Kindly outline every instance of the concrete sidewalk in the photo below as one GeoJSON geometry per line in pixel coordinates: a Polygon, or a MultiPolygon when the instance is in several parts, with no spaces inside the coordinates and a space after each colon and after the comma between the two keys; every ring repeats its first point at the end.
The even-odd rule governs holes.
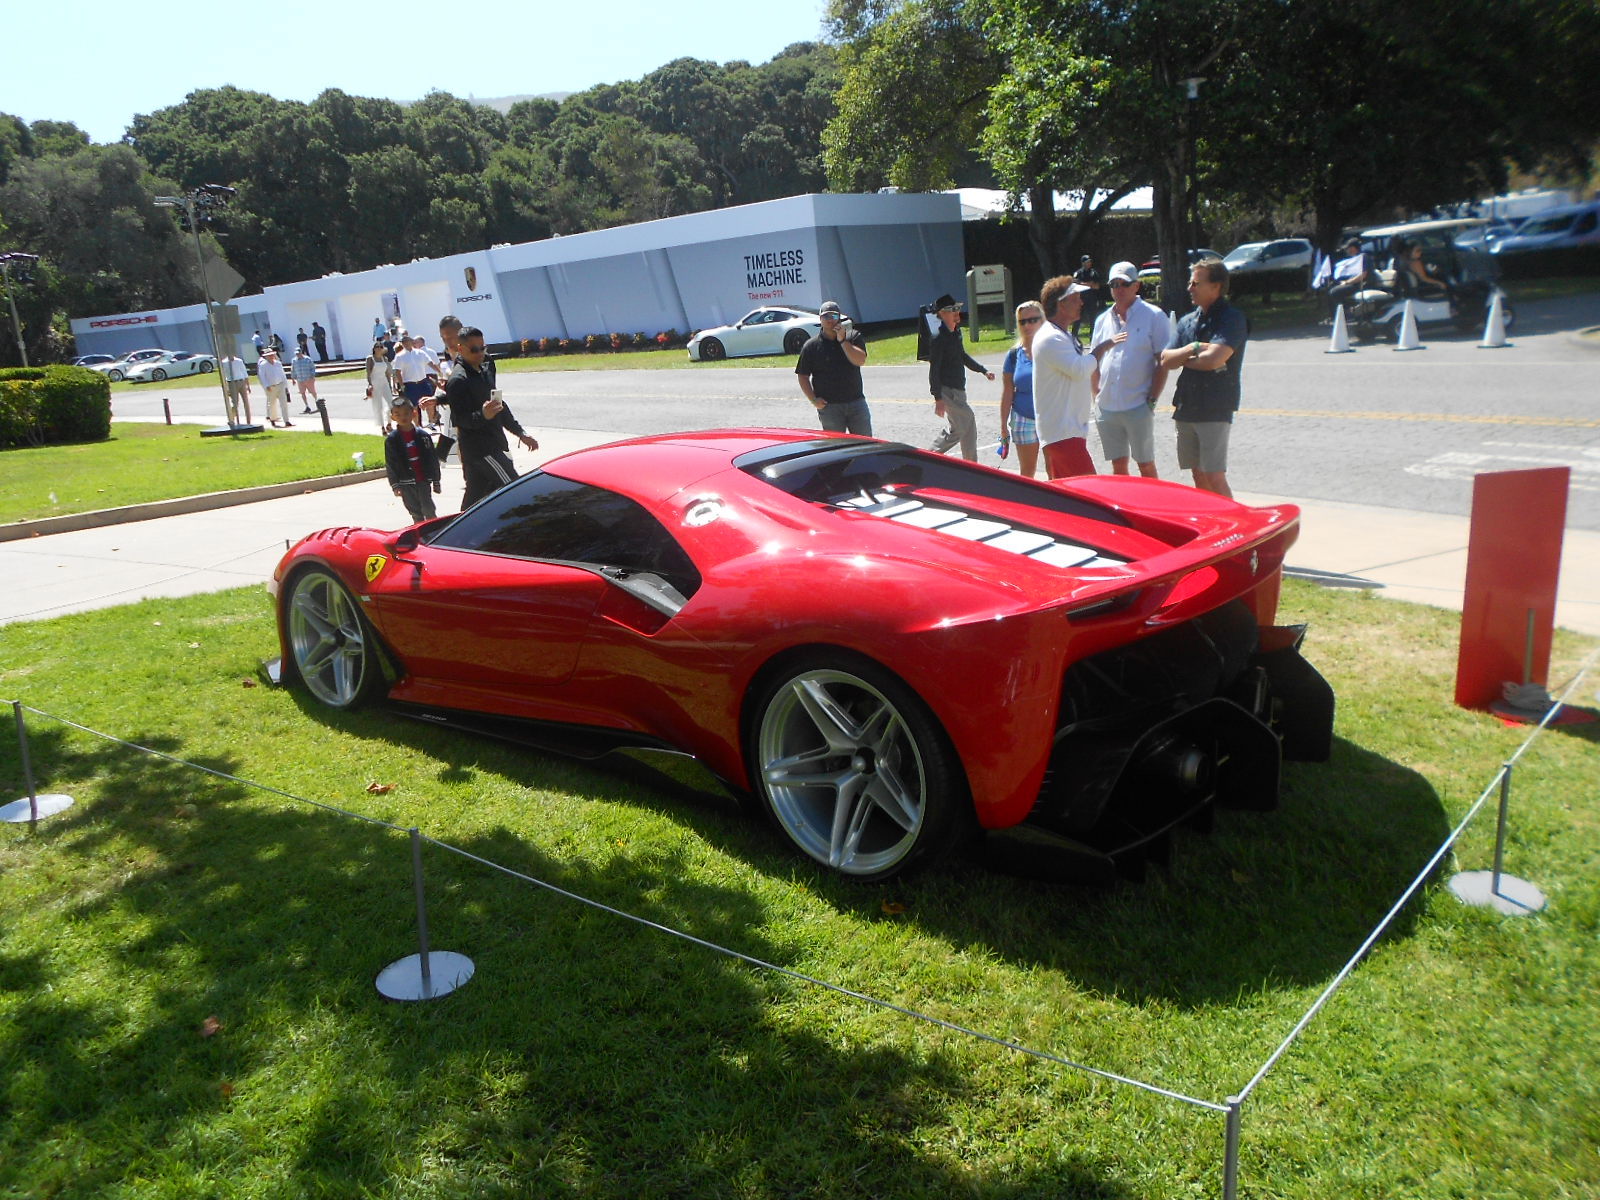
{"type": "MultiPolygon", "coordinates": [[[[156,597],[182,596],[266,581],[288,545],[308,532],[338,524],[399,528],[407,523],[406,511],[381,478],[347,486],[242,505],[0,543],[0,570],[11,582],[0,598],[0,624],[49,617],[156,597]]],[[[1460,610],[1470,525],[1466,518],[1362,505],[1243,493],[1237,498],[1249,504],[1297,503],[1303,510],[1302,534],[1289,559],[1291,569],[1357,577],[1383,586],[1376,595],[1460,610]]],[[[1567,530],[1556,617],[1558,625],[1600,636],[1600,533],[1567,530]]],[[[516,464],[525,472],[554,456],[624,436],[588,430],[530,428],[542,446],[539,452],[515,451],[516,464]]],[[[461,476],[454,459],[445,471],[439,512],[454,512],[460,504],[461,476]]]]}

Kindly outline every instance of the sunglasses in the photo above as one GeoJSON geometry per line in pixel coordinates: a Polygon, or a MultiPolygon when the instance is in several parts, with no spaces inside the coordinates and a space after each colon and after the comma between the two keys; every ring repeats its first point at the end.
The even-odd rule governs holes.
{"type": "Polygon", "coordinates": [[[1039,316],[1033,316],[1020,318],[1018,323],[1023,326],[1027,326],[1036,325],[1042,323],[1043,318],[1039,316]]]}
{"type": "Polygon", "coordinates": [[[463,344],[460,348],[463,353],[478,354],[482,354],[486,352],[485,344],[480,343],[478,344],[463,344]]]}
{"type": "Polygon", "coordinates": [[[1109,286],[1114,288],[1121,287],[1128,287],[1135,286],[1135,281],[1114,279],[1109,281],[1109,286]]]}

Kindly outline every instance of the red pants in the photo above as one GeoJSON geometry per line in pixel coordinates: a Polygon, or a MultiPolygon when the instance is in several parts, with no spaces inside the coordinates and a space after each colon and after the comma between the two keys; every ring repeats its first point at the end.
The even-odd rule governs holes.
{"type": "Polygon", "coordinates": [[[1088,451],[1085,438],[1070,438],[1047,444],[1042,448],[1048,479],[1055,479],[1081,475],[1093,475],[1098,472],[1088,451]]]}

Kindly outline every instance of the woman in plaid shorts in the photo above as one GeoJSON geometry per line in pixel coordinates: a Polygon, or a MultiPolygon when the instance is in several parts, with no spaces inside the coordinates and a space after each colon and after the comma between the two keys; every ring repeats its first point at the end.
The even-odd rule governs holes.
{"type": "Polygon", "coordinates": [[[1031,343],[1044,318],[1042,308],[1037,301],[1028,301],[1016,306],[1018,341],[1005,358],[1003,368],[1003,385],[1000,403],[1002,456],[1010,444],[1016,444],[1019,471],[1026,477],[1035,477],[1039,454],[1033,401],[1031,343]]]}

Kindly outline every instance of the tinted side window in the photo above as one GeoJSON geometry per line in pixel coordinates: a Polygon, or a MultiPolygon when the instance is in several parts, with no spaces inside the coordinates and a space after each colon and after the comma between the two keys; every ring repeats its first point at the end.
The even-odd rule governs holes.
{"type": "Polygon", "coordinates": [[[699,588],[699,576],[688,556],[660,523],[635,501],[605,489],[575,482],[538,471],[505,488],[448,526],[433,541],[433,545],[516,557],[575,562],[657,574],[668,580],[686,597],[699,588]]]}

